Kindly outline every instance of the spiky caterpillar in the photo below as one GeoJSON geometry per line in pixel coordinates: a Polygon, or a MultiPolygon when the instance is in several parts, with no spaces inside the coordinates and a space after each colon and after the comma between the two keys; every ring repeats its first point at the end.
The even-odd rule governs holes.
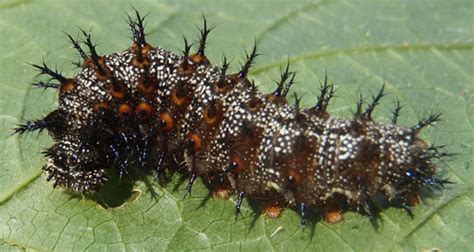
{"type": "Polygon", "coordinates": [[[387,200],[403,207],[409,213],[422,188],[442,185],[447,181],[434,178],[436,168],[431,160],[444,154],[435,147],[430,147],[417,135],[421,129],[438,120],[439,115],[433,115],[410,129],[396,125],[400,107],[396,106],[392,125],[377,124],[370,116],[383,94],[383,87],[364,111],[362,98],[352,119],[331,118],[326,110],[334,91],[325,79],[318,101],[313,108],[301,109],[297,97],[294,104],[288,104],[286,98],[295,75],[286,68],[275,91],[270,94],[260,94],[246,76],[257,54],[255,45],[238,74],[228,74],[226,61],[219,67],[211,65],[205,55],[206,38],[211,30],[204,21],[197,53],[190,55],[191,46],[186,41],[182,56],[151,46],[145,39],[143,20],[137,12],[137,20],[129,20],[134,44],[124,52],[100,56],[96,51],[89,34],[83,32],[90,55],[86,54],[78,41],[69,36],[73,46],[83,58],[82,71],[73,78],[68,78],[44,65],[33,65],[59,83],[37,82],[38,87],[59,89],[59,107],[41,120],[26,122],[15,130],[20,133],[35,130],[47,129],[56,143],[44,153],[50,158],[43,169],[54,187],[61,186],[83,193],[96,192],[107,179],[106,166],[113,166],[121,176],[134,166],[144,169],[155,169],[158,174],[171,164],[185,162],[190,174],[186,193],[190,193],[195,177],[202,177],[213,190],[223,197],[232,191],[238,194],[236,212],[240,213],[240,205],[244,196],[261,200],[270,216],[277,216],[281,208],[288,206],[297,207],[304,221],[306,209],[323,209],[327,214],[338,213],[342,207],[361,208],[372,218],[376,212],[372,202],[375,196],[383,195],[387,200]]]}

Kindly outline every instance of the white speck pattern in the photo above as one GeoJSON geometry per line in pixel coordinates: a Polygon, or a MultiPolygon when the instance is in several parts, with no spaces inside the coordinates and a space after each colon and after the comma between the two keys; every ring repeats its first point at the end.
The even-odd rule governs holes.
{"type": "Polygon", "coordinates": [[[189,172],[202,177],[214,188],[224,188],[266,201],[277,201],[283,204],[304,204],[311,207],[322,207],[339,202],[341,197],[351,206],[364,207],[366,202],[377,194],[384,194],[389,200],[416,197],[420,187],[430,183],[435,172],[428,147],[417,135],[414,129],[393,125],[382,125],[362,116],[346,119],[333,118],[315,108],[301,109],[288,103],[283,97],[260,94],[246,77],[223,74],[220,68],[205,62],[194,62],[191,57],[179,56],[159,48],[152,48],[145,54],[150,63],[146,67],[132,64],[136,53],[133,49],[103,56],[105,67],[110,75],[100,79],[94,65],[84,65],[82,71],[73,78],[74,86],[71,91],[60,93],[58,110],[52,112],[57,119],[50,132],[56,143],[45,154],[50,158],[44,169],[49,180],[58,185],[84,193],[98,190],[107,179],[106,166],[114,166],[121,175],[133,166],[156,167],[163,156],[167,164],[185,162],[189,172]],[[143,85],[153,85],[150,92],[143,92],[143,85]],[[159,123],[172,125],[168,130],[163,131],[159,123]],[[169,115],[169,121],[165,121],[163,115],[169,115]],[[144,84],[145,79],[152,83],[144,84]]]}

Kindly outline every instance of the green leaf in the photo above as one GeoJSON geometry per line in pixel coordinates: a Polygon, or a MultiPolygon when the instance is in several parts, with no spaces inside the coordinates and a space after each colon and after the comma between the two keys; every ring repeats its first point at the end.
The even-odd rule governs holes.
{"type": "Polygon", "coordinates": [[[270,1],[151,1],[60,1],[0,0],[0,250],[159,250],[319,250],[349,251],[386,250],[423,250],[437,248],[447,251],[467,251],[473,248],[474,172],[472,168],[474,139],[474,1],[413,0],[295,1],[288,0],[270,1]],[[426,200],[414,210],[415,219],[410,219],[401,209],[389,208],[382,213],[380,230],[374,230],[365,217],[353,212],[344,213],[344,222],[331,225],[323,222],[301,229],[298,214],[287,209],[281,218],[273,221],[261,216],[246,203],[241,218],[234,222],[233,207],[236,198],[226,201],[210,198],[203,183],[197,183],[190,198],[182,199],[183,187],[176,176],[167,186],[142,180],[131,186],[121,181],[114,182],[120,187],[115,198],[106,193],[92,198],[82,198],[51,186],[42,175],[41,168],[45,161],[40,152],[52,143],[46,133],[11,137],[12,128],[23,119],[39,118],[56,107],[57,95],[52,91],[33,90],[29,85],[37,73],[26,63],[39,63],[43,59],[70,76],[77,72],[70,63],[80,57],[70,47],[62,31],[77,35],[78,28],[91,29],[99,51],[103,54],[123,50],[131,44],[125,13],[132,12],[131,5],[148,14],[147,21],[148,41],[177,53],[183,46],[181,35],[197,39],[197,25],[201,25],[201,13],[217,27],[210,37],[209,58],[218,65],[224,52],[237,69],[245,48],[250,48],[254,39],[258,41],[260,56],[251,74],[262,92],[271,91],[283,64],[288,60],[298,73],[294,91],[303,96],[303,105],[309,106],[314,103],[318,88],[326,73],[337,88],[337,97],[329,109],[333,116],[349,117],[359,93],[376,92],[384,82],[389,95],[375,112],[377,121],[388,122],[394,101],[398,99],[404,106],[400,124],[410,126],[432,111],[443,111],[443,122],[421,133],[428,142],[446,145],[448,150],[459,155],[438,162],[440,173],[455,183],[437,196],[426,200]]]}

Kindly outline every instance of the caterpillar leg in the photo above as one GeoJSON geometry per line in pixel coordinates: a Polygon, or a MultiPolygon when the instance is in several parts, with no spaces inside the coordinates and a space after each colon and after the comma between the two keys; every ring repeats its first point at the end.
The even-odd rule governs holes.
{"type": "Polygon", "coordinates": [[[235,219],[236,221],[238,217],[241,213],[241,205],[243,201],[244,196],[244,192],[239,192],[235,208],[235,219]]]}
{"type": "Polygon", "coordinates": [[[228,199],[232,193],[232,189],[228,188],[216,188],[213,192],[213,196],[216,198],[224,199],[228,199]]]}
{"type": "Polygon", "coordinates": [[[192,187],[195,180],[197,176],[196,172],[195,174],[194,172],[190,177],[187,185],[185,190],[185,194],[184,194],[183,198],[185,198],[189,195],[191,194],[192,187]]]}
{"type": "Polygon", "coordinates": [[[306,223],[306,205],[304,203],[300,203],[299,207],[300,221],[300,225],[303,227],[305,227],[306,223]]]}
{"type": "Polygon", "coordinates": [[[326,222],[330,224],[334,224],[342,221],[343,219],[343,217],[341,209],[337,208],[327,208],[323,214],[323,217],[326,222]]]}
{"type": "Polygon", "coordinates": [[[278,218],[281,214],[283,210],[283,208],[278,204],[274,204],[276,203],[271,204],[267,203],[264,207],[263,212],[265,215],[272,219],[274,219],[278,218]]]}

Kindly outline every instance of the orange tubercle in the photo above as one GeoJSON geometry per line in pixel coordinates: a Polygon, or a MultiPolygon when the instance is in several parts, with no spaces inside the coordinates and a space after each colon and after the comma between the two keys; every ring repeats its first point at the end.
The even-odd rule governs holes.
{"type": "Polygon", "coordinates": [[[75,85],[75,83],[73,79],[68,79],[67,82],[61,84],[60,87],[60,93],[68,93],[74,89],[75,85]]]}
{"type": "Polygon", "coordinates": [[[171,95],[171,100],[175,105],[180,106],[184,105],[186,102],[186,96],[182,94],[176,89],[173,89],[171,95]]]}
{"type": "Polygon", "coordinates": [[[209,125],[212,126],[216,124],[217,123],[221,113],[219,105],[208,105],[210,106],[206,106],[203,111],[204,122],[209,125]]]}
{"type": "Polygon", "coordinates": [[[188,137],[189,143],[190,143],[193,150],[196,151],[196,152],[201,150],[202,142],[202,140],[200,136],[196,134],[189,134],[188,137]]]}
{"type": "Polygon", "coordinates": [[[289,171],[288,173],[288,177],[293,184],[293,185],[298,186],[301,182],[301,176],[297,173],[294,171],[289,171]]]}
{"type": "Polygon", "coordinates": [[[172,130],[174,126],[174,121],[170,114],[168,112],[164,112],[159,116],[158,120],[159,124],[160,122],[161,130],[166,132],[172,130]]]}
{"type": "Polygon", "coordinates": [[[141,76],[138,81],[138,87],[139,91],[145,94],[149,94],[155,91],[156,89],[156,84],[154,78],[150,76],[141,76]]]}
{"type": "Polygon", "coordinates": [[[209,60],[204,55],[194,54],[195,55],[191,55],[190,58],[191,61],[198,64],[209,64],[209,60]]]}
{"type": "Polygon", "coordinates": [[[95,112],[97,112],[101,110],[108,110],[110,107],[108,103],[104,102],[99,102],[95,104],[94,103],[93,110],[95,112]]]}
{"type": "Polygon", "coordinates": [[[242,172],[245,168],[243,160],[239,157],[235,157],[231,160],[230,164],[232,171],[238,174],[242,172]]]}
{"type": "Polygon", "coordinates": [[[117,99],[121,99],[124,97],[126,93],[125,89],[124,84],[114,80],[111,81],[113,82],[109,84],[109,91],[112,96],[113,97],[117,99]]]}
{"type": "Polygon", "coordinates": [[[149,103],[145,102],[140,102],[136,107],[136,114],[140,116],[143,119],[149,119],[152,115],[152,107],[149,103]]]}
{"type": "Polygon", "coordinates": [[[133,113],[133,111],[131,107],[127,104],[121,104],[118,109],[118,112],[120,116],[127,117],[131,116],[133,113]]]}

